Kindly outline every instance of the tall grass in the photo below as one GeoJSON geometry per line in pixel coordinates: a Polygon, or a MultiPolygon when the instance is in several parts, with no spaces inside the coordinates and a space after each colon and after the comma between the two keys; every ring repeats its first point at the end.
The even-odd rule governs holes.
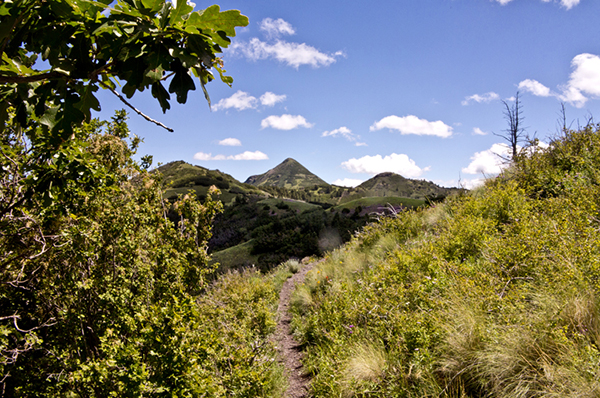
{"type": "Polygon", "coordinates": [[[591,126],[581,131],[567,133],[545,150],[530,151],[521,155],[507,172],[474,192],[453,198],[426,210],[402,213],[368,226],[349,244],[329,254],[328,259],[310,272],[304,286],[298,287],[293,326],[307,348],[306,366],[314,375],[311,391],[315,397],[346,396],[388,397],[594,397],[600,396],[600,176],[600,140],[597,126],[591,126]]]}

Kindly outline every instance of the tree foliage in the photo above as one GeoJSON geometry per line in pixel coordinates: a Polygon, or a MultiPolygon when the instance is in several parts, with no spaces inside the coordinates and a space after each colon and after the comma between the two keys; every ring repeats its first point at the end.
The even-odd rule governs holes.
{"type": "MultiPolygon", "coordinates": [[[[130,138],[122,111],[109,123],[96,121],[73,130],[73,137],[56,157],[48,160],[38,156],[36,149],[17,128],[10,126],[4,131],[0,164],[3,170],[0,188],[0,360],[1,390],[7,396],[108,396],[109,391],[118,395],[155,395],[164,392],[193,392],[197,388],[194,373],[197,365],[189,359],[199,355],[198,335],[192,328],[200,327],[195,298],[206,286],[206,276],[211,271],[207,264],[206,243],[210,236],[210,221],[221,205],[209,199],[202,205],[192,196],[185,196],[173,205],[180,218],[175,224],[166,217],[167,203],[162,199],[160,178],[139,168],[131,158],[139,140],[130,138]],[[48,187],[49,194],[41,195],[29,189],[40,173],[54,173],[53,183],[61,187],[48,187]],[[63,180],[55,176],[61,174],[69,176],[63,180]]],[[[27,137],[44,136],[39,132],[28,132],[27,137]]]]}
{"type": "MultiPolygon", "coordinates": [[[[208,353],[220,348],[230,352],[226,339],[218,342],[212,333],[203,333],[202,326],[214,320],[200,309],[199,295],[207,286],[208,265],[206,249],[211,220],[221,205],[209,198],[202,204],[191,194],[182,196],[172,205],[163,200],[160,176],[146,172],[152,158],[144,156],[141,167],[132,159],[141,140],[128,131],[125,111],[118,112],[110,123],[91,119],[91,110],[101,110],[95,94],[100,88],[108,89],[139,113],[116,89],[119,84],[127,98],[148,88],[165,112],[170,106],[171,94],[184,104],[197,76],[202,89],[213,77],[211,70],[216,70],[224,83],[231,84],[218,54],[228,46],[237,26],[245,26],[248,20],[237,11],[222,11],[215,5],[197,13],[184,1],[173,3],[162,0],[17,0],[0,2],[0,299],[0,396],[65,396],[97,397],[114,396],[174,396],[227,395],[231,391],[214,380],[223,370],[208,353]],[[175,222],[166,217],[169,209],[179,215],[175,222]]],[[[231,385],[246,385],[239,379],[254,380],[246,374],[231,377],[231,385]]]]}
{"type": "Polygon", "coordinates": [[[129,99],[138,91],[149,90],[164,112],[170,108],[171,93],[179,103],[186,103],[189,91],[197,89],[192,75],[197,78],[207,98],[206,84],[214,78],[211,69],[215,69],[224,83],[231,84],[233,79],[225,74],[222,61],[218,56],[235,35],[235,27],[247,25],[248,19],[235,10],[221,11],[218,4],[194,13],[193,7],[183,1],[173,3],[163,0],[119,0],[113,5],[112,0],[13,0],[0,4],[0,103],[0,130],[6,127],[9,107],[14,107],[17,124],[22,127],[29,126],[34,114],[55,144],[71,137],[73,127],[91,119],[91,110],[100,110],[100,104],[95,95],[99,88],[111,90],[128,104],[116,91],[117,85],[122,85],[122,91],[129,99]]]}

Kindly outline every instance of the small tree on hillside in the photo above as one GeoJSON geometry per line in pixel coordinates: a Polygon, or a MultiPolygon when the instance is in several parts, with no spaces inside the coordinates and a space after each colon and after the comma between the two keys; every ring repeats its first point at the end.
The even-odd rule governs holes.
{"type": "Polygon", "coordinates": [[[522,124],[524,120],[522,113],[522,107],[519,96],[519,92],[516,92],[514,103],[510,106],[508,102],[502,101],[505,107],[504,116],[508,123],[508,128],[503,133],[499,134],[494,133],[494,135],[501,137],[507,141],[511,150],[511,155],[510,160],[515,159],[518,153],[518,144],[525,140],[525,129],[522,124]]]}

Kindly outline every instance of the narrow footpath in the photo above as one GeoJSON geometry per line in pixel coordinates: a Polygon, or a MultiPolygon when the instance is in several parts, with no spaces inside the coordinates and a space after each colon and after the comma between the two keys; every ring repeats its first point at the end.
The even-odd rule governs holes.
{"type": "Polygon", "coordinates": [[[279,354],[279,360],[285,367],[289,383],[288,388],[284,395],[284,398],[303,398],[310,397],[308,396],[310,378],[304,373],[301,361],[303,354],[298,344],[293,337],[290,324],[291,320],[291,315],[289,311],[290,303],[290,299],[296,285],[303,282],[308,272],[313,268],[316,263],[312,263],[301,266],[303,267],[285,282],[280,293],[280,299],[277,314],[278,322],[274,338],[278,348],[279,354]]]}

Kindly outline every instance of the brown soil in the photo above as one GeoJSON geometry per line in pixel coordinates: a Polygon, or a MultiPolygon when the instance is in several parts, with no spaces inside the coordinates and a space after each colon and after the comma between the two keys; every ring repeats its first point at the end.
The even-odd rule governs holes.
{"type": "Polygon", "coordinates": [[[303,266],[300,270],[285,282],[280,293],[280,299],[277,311],[278,321],[276,332],[274,338],[277,344],[279,353],[279,361],[285,366],[289,384],[287,390],[284,395],[284,398],[302,398],[309,397],[309,387],[310,377],[304,373],[301,360],[303,356],[301,349],[293,337],[290,325],[291,320],[291,316],[289,312],[290,299],[296,285],[303,282],[307,273],[313,268],[316,263],[312,263],[303,266]]]}

